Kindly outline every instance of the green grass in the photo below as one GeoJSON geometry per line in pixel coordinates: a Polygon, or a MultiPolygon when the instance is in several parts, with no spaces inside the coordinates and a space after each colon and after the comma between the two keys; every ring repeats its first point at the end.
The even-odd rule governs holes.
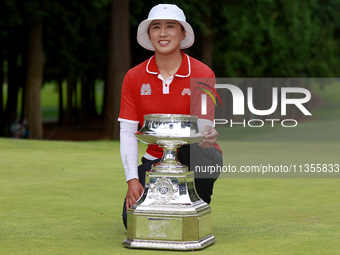
{"type": "MultiPolygon", "coordinates": [[[[126,191],[125,177],[120,160],[118,142],[67,142],[0,139],[0,254],[59,254],[160,254],[158,251],[126,249],[121,243],[126,238],[126,232],[121,221],[122,202],[126,191]]],[[[340,205],[339,178],[220,178],[216,183],[211,205],[213,212],[213,222],[212,231],[217,240],[216,244],[194,254],[339,254],[340,222],[340,205]]],[[[251,130],[247,136],[239,136],[240,140],[221,139],[220,143],[224,153],[224,164],[249,165],[266,162],[288,164],[303,161],[307,163],[339,163],[340,142],[338,132],[340,123],[332,119],[327,122],[309,122],[296,128],[296,132],[305,137],[298,141],[296,137],[289,138],[295,132],[280,128],[259,134],[251,130]],[[321,132],[320,138],[310,141],[309,137],[321,132]]],[[[161,254],[176,254],[181,252],[162,251],[161,254]]],[[[145,147],[140,143],[142,156],[145,147]]]]}

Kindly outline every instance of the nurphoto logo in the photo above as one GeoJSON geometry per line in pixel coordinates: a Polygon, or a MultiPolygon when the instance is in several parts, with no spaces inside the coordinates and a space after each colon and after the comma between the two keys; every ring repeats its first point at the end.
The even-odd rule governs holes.
{"type": "MultiPolygon", "coordinates": [[[[230,125],[230,127],[237,126],[262,127],[266,123],[270,124],[273,128],[276,123],[280,123],[282,127],[294,127],[298,125],[298,121],[295,119],[269,118],[264,118],[278,111],[281,117],[287,117],[287,106],[291,105],[295,107],[305,116],[312,116],[311,112],[303,105],[307,103],[311,100],[311,93],[308,89],[299,87],[271,87],[271,106],[265,109],[257,109],[254,105],[255,98],[254,93],[255,87],[246,87],[246,96],[242,89],[235,85],[229,84],[215,84],[213,89],[207,85],[201,82],[197,82],[203,86],[197,88],[206,92],[201,94],[201,115],[207,115],[207,95],[209,95],[217,107],[217,102],[215,98],[216,96],[218,98],[222,108],[222,101],[219,95],[216,91],[217,88],[220,91],[226,90],[231,94],[232,100],[232,116],[246,116],[246,109],[253,116],[265,116],[261,118],[255,118],[245,119],[236,121],[232,119],[220,118],[214,119],[214,125],[230,125]],[[294,94],[294,97],[288,96],[294,94]]],[[[225,103],[223,107],[231,107],[226,104],[225,103]]]]}

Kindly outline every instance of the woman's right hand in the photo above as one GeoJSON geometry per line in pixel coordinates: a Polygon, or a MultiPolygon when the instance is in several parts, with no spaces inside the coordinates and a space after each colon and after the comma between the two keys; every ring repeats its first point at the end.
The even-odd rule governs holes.
{"type": "Polygon", "coordinates": [[[128,188],[126,198],[126,209],[128,210],[132,205],[136,203],[136,202],[142,195],[144,191],[144,188],[138,179],[131,179],[127,182],[128,184],[128,188]]]}

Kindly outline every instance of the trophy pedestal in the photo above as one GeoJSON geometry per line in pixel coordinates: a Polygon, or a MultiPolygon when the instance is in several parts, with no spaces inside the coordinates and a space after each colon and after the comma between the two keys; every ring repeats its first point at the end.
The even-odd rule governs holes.
{"type": "Polygon", "coordinates": [[[166,249],[177,250],[188,250],[201,249],[215,242],[215,238],[211,234],[211,208],[202,200],[198,196],[195,190],[193,176],[193,172],[187,172],[176,174],[153,172],[147,172],[145,189],[144,193],[140,200],[127,211],[127,239],[122,243],[127,246],[133,248],[166,249]]]}

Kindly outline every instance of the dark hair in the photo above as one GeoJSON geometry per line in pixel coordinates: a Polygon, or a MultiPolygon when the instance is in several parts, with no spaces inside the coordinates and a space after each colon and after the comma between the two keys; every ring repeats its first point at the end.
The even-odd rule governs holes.
{"type": "MultiPolygon", "coordinates": [[[[183,26],[180,22],[176,21],[181,25],[182,31],[186,32],[183,26]]],[[[151,22],[149,26],[147,32],[149,36],[149,32],[150,26],[152,22],[151,22]]]]}

